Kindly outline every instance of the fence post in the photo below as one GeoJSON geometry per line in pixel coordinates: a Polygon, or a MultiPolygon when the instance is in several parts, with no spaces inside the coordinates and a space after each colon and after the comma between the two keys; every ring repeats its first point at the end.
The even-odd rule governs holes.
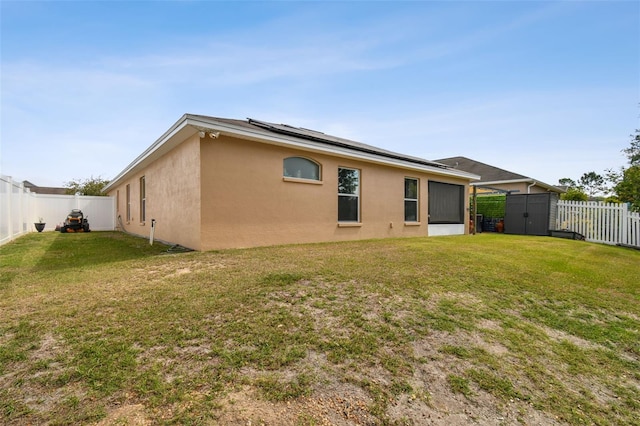
{"type": "Polygon", "coordinates": [[[7,207],[8,205],[7,212],[7,225],[9,240],[11,240],[14,238],[13,221],[13,216],[12,212],[13,208],[12,206],[13,200],[13,182],[12,177],[8,176],[7,178],[8,186],[7,198],[8,200],[7,207]]]}
{"type": "Polygon", "coordinates": [[[626,204],[622,204],[621,215],[621,229],[622,233],[621,238],[621,243],[625,245],[629,243],[628,237],[629,229],[628,204],[624,203],[626,204]]]}
{"type": "Polygon", "coordinates": [[[26,202],[26,198],[24,192],[25,191],[24,186],[24,182],[20,182],[18,187],[19,197],[19,210],[20,224],[19,222],[20,230],[20,234],[27,232],[29,230],[28,225],[27,218],[27,214],[25,206],[26,202]]]}
{"type": "Polygon", "coordinates": [[[23,210],[24,210],[22,190],[23,191],[22,183],[18,183],[16,187],[18,188],[17,205],[17,210],[18,220],[17,224],[18,228],[18,235],[20,235],[25,231],[24,226],[24,214],[23,210]]]}

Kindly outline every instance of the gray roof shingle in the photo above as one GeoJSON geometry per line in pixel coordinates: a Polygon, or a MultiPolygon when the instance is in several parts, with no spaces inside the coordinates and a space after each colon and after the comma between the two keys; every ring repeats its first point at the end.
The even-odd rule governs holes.
{"type": "Polygon", "coordinates": [[[486,182],[504,181],[526,179],[532,179],[532,178],[519,174],[496,167],[474,160],[460,156],[453,157],[436,160],[435,161],[449,166],[459,170],[469,172],[481,176],[479,183],[486,182]]]}

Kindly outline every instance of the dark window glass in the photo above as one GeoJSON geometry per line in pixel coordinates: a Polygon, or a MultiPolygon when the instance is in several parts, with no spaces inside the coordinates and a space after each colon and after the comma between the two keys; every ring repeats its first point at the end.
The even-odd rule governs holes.
{"type": "Polygon", "coordinates": [[[405,178],[404,202],[405,210],[405,221],[411,222],[418,221],[418,180],[411,178],[405,178]]]}
{"type": "Polygon", "coordinates": [[[339,196],[338,203],[338,221],[349,221],[358,222],[358,197],[350,196],[339,196]]]}
{"type": "Polygon", "coordinates": [[[359,191],[359,170],[352,169],[338,168],[338,190],[339,194],[349,194],[358,195],[359,191]]]}
{"type": "Polygon", "coordinates": [[[140,178],[140,221],[143,222],[146,220],[146,181],[144,176],[140,178]]]}
{"type": "Polygon", "coordinates": [[[417,179],[409,178],[405,178],[405,193],[404,197],[407,199],[418,199],[418,183],[417,179]]]}
{"type": "Polygon", "coordinates": [[[128,183],[126,186],[126,221],[130,223],[131,217],[131,197],[130,186],[128,183]]]}
{"type": "Polygon", "coordinates": [[[405,221],[410,222],[417,222],[418,216],[417,201],[405,200],[404,207],[405,205],[405,221]]]}

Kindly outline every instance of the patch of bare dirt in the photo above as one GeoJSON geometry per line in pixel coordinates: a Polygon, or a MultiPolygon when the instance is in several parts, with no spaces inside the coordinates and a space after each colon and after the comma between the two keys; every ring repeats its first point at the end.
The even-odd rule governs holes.
{"type": "Polygon", "coordinates": [[[478,388],[472,386],[472,395],[466,396],[453,391],[448,382],[448,376],[452,374],[463,375],[464,368],[469,366],[463,361],[447,359],[437,350],[444,345],[452,345],[466,347],[473,345],[478,346],[493,354],[507,354],[507,349],[502,346],[483,341],[477,333],[470,336],[463,333],[454,333],[438,332],[414,344],[415,357],[426,360],[415,369],[412,386],[415,390],[421,385],[427,397],[413,399],[405,395],[386,410],[392,419],[405,421],[415,425],[519,425],[558,425],[562,423],[544,413],[538,411],[525,401],[514,399],[505,402],[478,388]]]}
{"type": "Polygon", "coordinates": [[[135,270],[138,274],[156,279],[171,278],[189,274],[195,271],[200,272],[227,268],[228,266],[224,261],[220,260],[216,261],[194,260],[185,260],[183,259],[179,262],[167,262],[163,264],[159,264],[155,265],[151,268],[140,268],[135,270]]]}
{"type": "Polygon", "coordinates": [[[543,327],[539,326],[552,340],[559,341],[567,341],[572,344],[578,347],[585,349],[604,349],[604,347],[573,335],[559,330],[547,327],[543,327]]]}
{"type": "Polygon", "coordinates": [[[104,419],[94,425],[96,426],[147,426],[154,423],[147,417],[144,406],[141,404],[132,404],[130,405],[124,405],[111,410],[104,419]]]}
{"type": "Polygon", "coordinates": [[[332,426],[373,425],[377,424],[376,419],[368,413],[368,407],[371,401],[362,390],[354,386],[345,385],[340,389],[327,389],[312,397],[302,397],[292,401],[273,403],[260,399],[255,389],[247,387],[228,395],[223,402],[223,408],[217,422],[221,424],[233,426],[314,424],[332,426]]]}
{"type": "Polygon", "coordinates": [[[35,413],[44,413],[50,411],[62,400],[72,398],[80,398],[84,396],[84,391],[74,384],[70,384],[57,388],[46,386],[48,382],[65,373],[65,369],[62,364],[56,361],[56,357],[63,355],[65,350],[63,341],[52,334],[47,334],[42,337],[39,347],[31,352],[29,362],[15,362],[4,375],[0,376],[0,389],[8,389],[10,395],[17,397],[16,399],[23,401],[26,406],[35,413]],[[34,363],[41,366],[38,370],[30,368],[34,363]]]}

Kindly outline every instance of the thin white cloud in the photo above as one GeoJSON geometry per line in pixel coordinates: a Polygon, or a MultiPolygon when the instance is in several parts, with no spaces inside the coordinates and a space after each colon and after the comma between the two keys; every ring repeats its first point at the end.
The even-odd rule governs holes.
{"type": "MultiPolygon", "coordinates": [[[[611,81],[610,87],[598,87],[577,81],[571,89],[544,82],[537,91],[520,88],[515,93],[512,86],[489,88],[481,83],[460,89],[443,77],[443,81],[406,82],[392,71],[406,71],[406,75],[428,74],[436,66],[446,70],[473,67],[476,52],[540,23],[586,7],[578,2],[509,4],[507,13],[481,21],[474,15],[484,4],[435,3],[383,5],[387,13],[364,14],[351,22],[336,22],[336,9],[349,4],[318,5],[292,8],[291,12],[270,17],[254,25],[239,23],[219,32],[213,24],[194,34],[171,35],[138,49],[99,50],[78,60],[70,52],[55,60],[55,55],[18,61],[2,60],[2,167],[22,171],[29,180],[46,168],[54,181],[34,184],[61,184],[60,180],[93,174],[111,178],[186,112],[241,118],[248,116],[311,128],[409,154],[432,159],[460,154],[498,165],[512,164],[514,171],[525,174],[529,160],[548,181],[556,178],[552,167],[539,168],[550,158],[562,158],[565,164],[573,164],[576,158],[593,170],[617,157],[638,117],[619,117],[621,109],[637,114],[637,100],[626,82],[611,81]],[[49,149],[38,158],[27,155],[41,146],[49,149]],[[65,154],[81,146],[88,148],[73,158],[65,154]],[[608,141],[615,134],[620,134],[620,140],[608,141]],[[358,91],[349,91],[351,85],[360,87],[358,91]]],[[[473,78],[462,73],[456,78],[469,82],[473,78]]],[[[73,53],[73,45],[64,49],[73,53]]]]}

